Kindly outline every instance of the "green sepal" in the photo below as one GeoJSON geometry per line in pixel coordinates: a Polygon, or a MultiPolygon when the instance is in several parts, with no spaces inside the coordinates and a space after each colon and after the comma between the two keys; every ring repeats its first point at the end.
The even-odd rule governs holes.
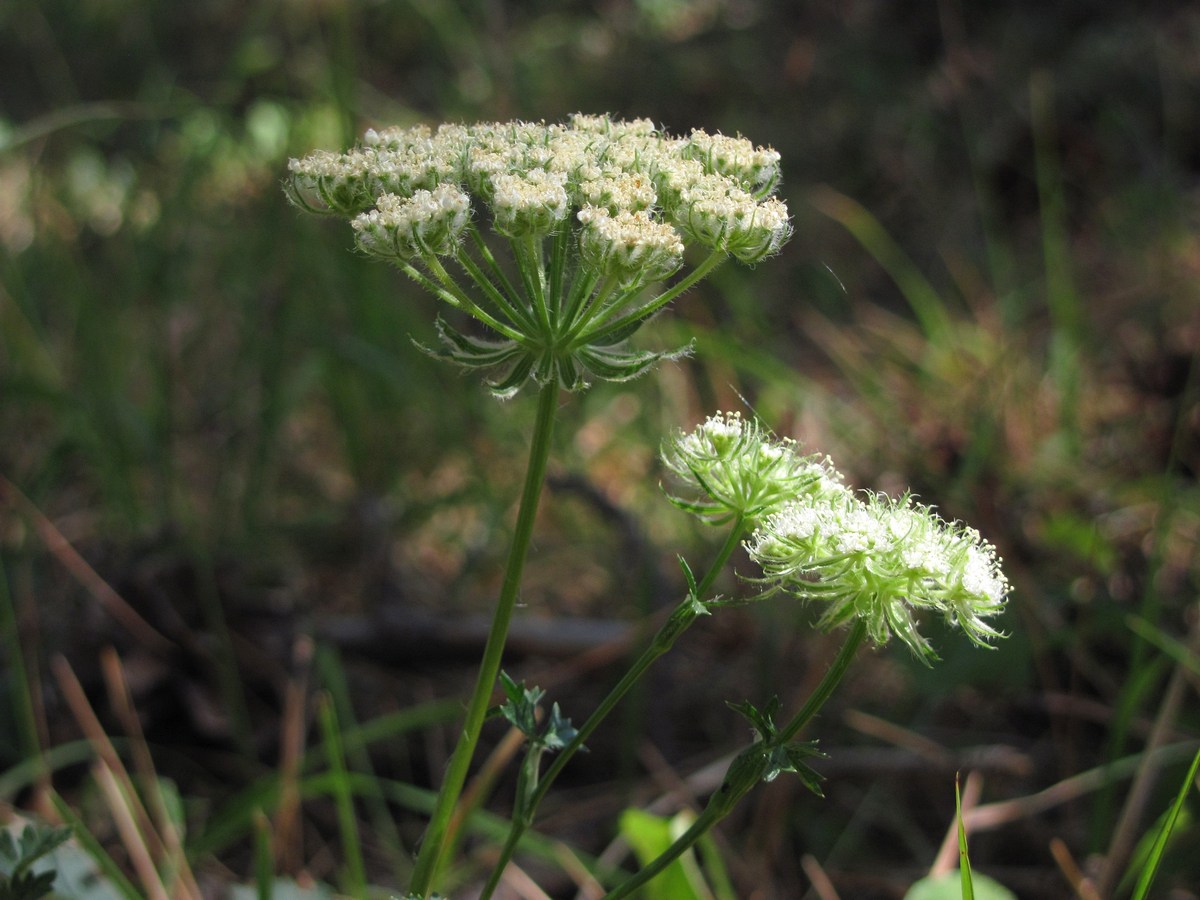
{"type": "Polygon", "coordinates": [[[779,743],[778,732],[774,719],[780,708],[780,701],[774,696],[761,710],[748,702],[727,705],[751,722],[758,738],[757,745],[763,747],[761,781],[771,782],[784,772],[795,773],[807,789],[819,797],[824,796],[820,786],[823,777],[807,764],[807,760],[826,756],[818,750],[816,741],[779,743]]]}
{"type": "Polygon", "coordinates": [[[546,692],[538,687],[526,688],[523,682],[519,685],[502,670],[499,677],[507,699],[499,708],[500,714],[531,740],[536,739],[538,731],[537,714],[537,705],[546,692]]]}
{"type": "Polygon", "coordinates": [[[556,701],[552,706],[546,725],[539,739],[540,744],[547,750],[555,751],[560,750],[568,746],[578,733],[578,729],[574,728],[570,719],[562,716],[559,705],[556,701]]]}

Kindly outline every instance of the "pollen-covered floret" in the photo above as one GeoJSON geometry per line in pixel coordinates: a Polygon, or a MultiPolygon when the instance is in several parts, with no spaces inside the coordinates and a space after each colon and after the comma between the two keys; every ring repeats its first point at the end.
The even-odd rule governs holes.
{"type": "Polygon", "coordinates": [[[466,193],[452,186],[440,185],[432,191],[418,190],[410,198],[387,193],[380,197],[375,208],[356,217],[352,222],[358,245],[366,253],[401,261],[426,254],[440,255],[450,251],[470,219],[470,199],[466,193]]]}
{"type": "Polygon", "coordinates": [[[622,284],[663,279],[677,271],[682,263],[684,244],[671,224],[656,221],[645,211],[622,211],[613,216],[607,208],[586,206],[576,215],[580,225],[580,256],[603,275],[614,278],[622,284]]]}
{"type": "Polygon", "coordinates": [[[734,138],[719,134],[713,135],[698,129],[692,132],[684,145],[683,152],[686,157],[700,161],[707,172],[730,176],[738,180],[743,187],[757,198],[765,196],[774,190],[780,179],[780,153],[768,147],[757,147],[745,138],[734,138]]]}
{"type": "Polygon", "coordinates": [[[368,158],[362,153],[337,154],[326,151],[317,151],[302,159],[291,159],[288,165],[290,176],[284,185],[289,200],[306,211],[320,214],[353,215],[370,206],[374,199],[367,170],[368,158]]]}
{"type": "Polygon", "coordinates": [[[791,235],[791,228],[786,204],[774,197],[760,201],[725,177],[712,174],[697,179],[682,190],[675,217],[680,226],[698,242],[715,249],[723,249],[744,262],[753,263],[775,254],[791,235]]]}
{"type": "Polygon", "coordinates": [[[812,495],[792,501],[763,522],[746,546],[752,558],[762,567],[765,581],[773,587],[822,605],[820,624],[830,628],[861,617],[873,642],[883,644],[894,634],[920,655],[933,655],[928,642],[917,632],[916,613],[922,609],[934,611],[965,632],[974,643],[983,645],[1002,634],[984,620],[1003,611],[1009,590],[993,547],[982,540],[977,532],[958,523],[946,523],[929,508],[915,503],[908,496],[896,501],[872,494],[860,499],[847,492],[841,495],[812,495]]]}
{"type": "Polygon", "coordinates": [[[710,417],[691,432],[680,432],[664,443],[661,454],[664,463],[691,497],[669,495],[675,504],[714,524],[740,517],[750,520],[760,520],[775,513],[786,503],[811,495],[820,496],[842,492],[841,477],[826,458],[800,456],[794,441],[772,438],[757,421],[744,419],[737,413],[719,413],[710,417]]]}
{"type": "Polygon", "coordinates": [[[618,171],[602,173],[598,169],[594,175],[590,172],[582,174],[593,176],[580,181],[576,192],[580,206],[602,207],[614,215],[622,211],[635,212],[652,208],[657,203],[657,195],[652,180],[643,173],[618,171]]]}
{"type": "Polygon", "coordinates": [[[496,231],[511,237],[550,234],[567,216],[569,208],[564,175],[535,168],[521,175],[503,173],[491,177],[492,195],[491,203],[496,231]]]}

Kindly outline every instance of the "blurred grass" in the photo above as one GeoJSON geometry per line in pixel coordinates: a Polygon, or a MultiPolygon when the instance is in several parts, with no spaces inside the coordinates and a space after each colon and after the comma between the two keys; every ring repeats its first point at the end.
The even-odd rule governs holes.
{"type": "MultiPolygon", "coordinates": [[[[154,690],[172,690],[170,708],[216,712],[214,731],[182,754],[165,725],[152,736],[191,787],[196,853],[252,878],[253,809],[278,802],[257,780],[275,769],[270,727],[286,677],[246,649],[265,620],[286,637],[328,612],[368,615],[401,603],[462,614],[487,602],[529,417],[522,399],[503,406],[411,346],[430,337],[435,304],[389,271],[354,256],[345,230],[292,213],[277,190],[289,155],[344,146],[367,125],[602,112],[745,135],[780,149],[797,236],[781,256],[749,272],[731,266],[679,302],[646,340],[698,340],[698,357],[630,386],[572,397],[558,459],[642,528],[632,539],[587,500],[553,497],[528,591],[532,612],[636,616],[661,600],[627,577],[629,539],[663,561],[706,538],[659,502],[653,453],[662,435],[714,410],[751,404],[771,426],[835,457],[856,486],[914,491],[999,544],[1016,587],[1006,642],[993,654],[968,653],[939,633],[945,661],[931,677],[898,658],[872,658],[845,700],[954,749],[988,742],[1024,755],[1028,773],[994,772],[995,791],[1020,795],[1143,747],[1173,667],[1192,662],[1200,577],[1200,464],[1198,163],[1197,12],[1183,7],[1109,8],[1083,2],[1040,8],[819,4],[796,11],[745,0],[633,0],[609,4],[226,2],[187,5],[17,0],[0,7],[0,471],[102,572],[187,649],[165,662],[133,644],[94,609],[13,507],[0,508],[5,658],[0,769],[22,773],[40,746],[50,761],[76,735],[42,678],[42,661],[64,651],[82,671],[108,641],[148,671],[145,716],[166,716],[154,690]]],[[[366,879],[398,876],[397,845],[415,839],[414,808],[383,799],[428,781],[442,733],[430,723],[419,740],[390,716],[452,691],[447,666],[384,670],[318,657],[342,733],[350,782],[368,849],[366,879]],[[354,744],[373,729],[390,734],[393,752],[354,744]]],[[[626,748],[663,747],[676,765],[731,734],[719,701],[798,684],[820,651],[802,633],[803,612],[777,606],[750,612],[681,652],[620,740],[626,748]]],[[[915,865],[943,822],[882,770],[848,775],[841,797],[803,816],[764,796],[749,814],[745,854],[727,854],[736,885],[767,871],[777,886],[803,883],[791,847],[858,871],[915,865]]],[[[972,858],[989,871],[1046,884],[1045,834],[1062,835],[1075,853],[1105,853],[1128,796],[1116,781],[1105,795],[1004,837],[972,836],[972,858]]],[[[304,822],[309,845],[335,852],[336,822],[318,809],[304,822]]],[[[1166,723],[1180,739],[1198,733],[1194,690],[1166,723]]],[[[1159,884],[1200,880],[1193,863],[1167,854],[1159,884]]],[[[33,774],[16,779],[6,797],[37,798],[33,774]]],[[[828,742],[863,740],[830,719],[828,742]]],[[[1148,810],[1167,808],[1173,795],[1151,787],[1148,810]]]]}

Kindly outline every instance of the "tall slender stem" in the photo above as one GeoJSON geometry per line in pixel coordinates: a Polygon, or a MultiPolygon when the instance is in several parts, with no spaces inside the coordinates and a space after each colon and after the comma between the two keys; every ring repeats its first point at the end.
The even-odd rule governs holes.
{"type": "Polygon", "coordinates": [[[651,664],[671,648],[677,638],[701,612],[697,605],[708,592],[747,530],[750,524],[744,516],[738,516],[723,545],[701,581],[697,584],[695,596],[689,594],[675,609],[648,646],[580,728],[570,743],[556,755],[526,804],[513,818],[499,857],[480,896],[481,900],[488,900],[497,886],[505,868],[525,832],[532,824],[538,806],[557,776],[589,737],[640,679],[651,664]]]}
{"type": "Polygon", "coordinates": [[[410,891],[420,897],[427,897],[433,888],[447,847],[450,843],[449,826],[463,789],[498,675],[509,626],[520,588],[522,572],[532,534],[536,512],[545,478],[558,400],[558,385],[551,381],[541,388],[523,491],[503,583],[482,659],[476,684],[469,702],[463,728],[447,767],[445,777],[416,861],[410,891]]]}

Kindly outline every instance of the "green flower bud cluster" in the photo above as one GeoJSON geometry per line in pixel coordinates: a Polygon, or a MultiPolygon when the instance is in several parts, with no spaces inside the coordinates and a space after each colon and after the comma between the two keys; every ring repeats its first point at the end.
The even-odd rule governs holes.
{"type": "Polygon", "coordinates": [[[743,520],[758,521],[774,514],[786,504],[802,497],[824,498],[845,493],[840,476],[827,458],[799,455],[795,441],[772,438],[756,420],[744,420],[739,413],[716,413],[690,432],[679,432],[664,443],[661,453],[664,464],[694,496],[687,498],[669,495],[673,503],[713,524],[721,524],[740,516],[743,520]]]}
{"type": "Polygon", "coordinates": [[[511,395],[528,378],[573,389],[585,386],[584,373],[612,380],[633,378],[661,359],[681,355],[630,351],[624,343],[641,325],[730,256],[750,265],[776,253],[792,234],[786,204],[772,195],[779,182],[779,154],[743,139],[695,131],[683,138],[669,136],[644,119],[630,121],[578,114],[564,124],[517,122],[371,130],[346,154],[317,151],[290,163],[284,192],[301,210],[349,218],[361,251],[391,261],[447,303],[484,324],[498,340],[470,337],[441,323],[442,354],[466,366],[504,370],[492,387],[501,396],[511,395]],[[689,246],[701,252],[694,269],[671,285],[664,284],[683,269],[689,246]],[[502,264],[496,244],[508,241],[512,264],[502,264]],[[445,261],[462,269],[458,277],[445,261]]]}
{"type": "Polygon", "coordinates": [[[915,614],[923,609],[940,614],[952,625],[959,626],[974,643],[984,646],[1002,634],[984,620],[1003,611],[1010,590],[994,547],[967,525],[945,522],[928,507],[915,503],[908,495],[898,500],[872,494],[860,499],[847,491],[840,494],[800,497],[765,519],[746,546],[752,558],[760,565],[771,590],[779,590],[824,605],[819,624],[829,629],[862,618],[872,641],[881,646],[894,634],[920,656],[933,657],[932,647],[917,631],[915,614]]]}

